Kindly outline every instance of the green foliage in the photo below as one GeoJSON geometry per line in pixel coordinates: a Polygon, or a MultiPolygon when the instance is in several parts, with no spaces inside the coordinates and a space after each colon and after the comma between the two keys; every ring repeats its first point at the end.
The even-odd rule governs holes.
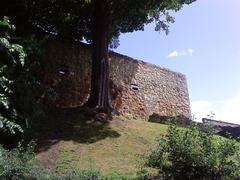
{"type": "Polygon", "coordinates": [[[5,127],[9,128],[14,134],[14,129],[19,129],[17,130],[23,131],[19,123],[16,123],[17,119],[18,119],[16,110],[13,104],[14,99],[13,92],[16,88],[16,84],[14,82],[18,79],[21,74],[24,64],[24,60],[26,56],[22,46],[10,42],[9,31],[14,29],[14,26],[10,24],[9,18],[5,17],[0,22],[0,27],[1,31],[0,38],[0,90],[0,107],[1,111],[0,118],[0,128],[5,127]]]}
{"type": "Polygon", "coordinates": [[[163,124],[167,124],[169,125],[174,124],[178,126],[185,127],[189,126],[191,123],[193,121],[189,118],[182,115],[179,115],[172,113],[166,116],[160,116],[157,114],[154,113],[150,116],[149,117],[148,121],[150,122],[154,122],[163,124]]]}
{"type": "MultiPolygon", "coordinates": [[[[136,180],[147,180],[152,179],[153,175],[148,172],[144,167],[145,164],[140,165],[143,167],[139,167],[139,171],[138,169],[136,180]]],[[[144,159],[144,157],[141,158],[144,159]]]]}
{"type": "Polygon", "coordinates": [[[81,171],[76,171],[70,172],[66,174],[62,175],[56,175],[56,179],[59,180],[76,180],[74,179],[81,180],[103,180],[103,176],[97,171],[93,170],[83,170],[81,171]]]}
{"type": "Polygon", "coordinates": [[[127,180],[130,178],[126,177],[128,176],[123,173],[119,172],[112,172],[110,173],[109,173],[105,179],[106,180],[119,180],[117,179],[122,180],[127,180]]]}
{"type": "Polygon", "coordinates": [[[40,180],[91,180],[100,180],[105,179],[100,174],[98,171],[92,170],[75,171],[69,172],[65,174],[56,174],[51,172],[47,170],[40,169],[39,167],[33,151],[35,146],[34,143],[32,143],[28,145],[27,144],[26,148],[20,145],[16,148],[12,150],[7,150],[3,149],[0,145],[0,179],[3,180],[21,180],[25,179],[40,180]]]}
{"type": "MultiPolygon", "coordinates": [[[[22,30],[22,33],[26,33],[26,31],[31,31],[31,26],[33,25],[46,32],[46,33],[58,35],[61,37],[77,40],[86,40],[91,43],[92,41],[93,23],[94,5],[97,0],[67,0],[55,1],[43,0],[39,1],[21,0],[12,0],[11,3],[6,2],[4,6],[0,7],[0,14],[7,15],[11,18],[14,18],[14,22],[18,22],[17,27],[23,26],[18,30],[22,30]],[[30,27],[27,29],[23,27],[30,27]],[[18,9],[17,12],[14,10],[18,9]]],[[[108,37],[115,44],[117,38],[122,33],[144,30],[144,25],[154,22],[156,25],[155,30],[169,32],[169,24],[174,22],[174,17],[170,15],[172,11],[178,11],[186,4],[190,4],[196,0],[130,0],[126,1],[110,0],[106,2],[109,4],[110,26],[108,37]]]]}
{"type": "Polygon", "coordinates": [[[13,179],[16,180],[25,179],[25,177],[29,176],[29,174],[30,170],[34,169],[35,163],[34,158],[33,147],[34,149],[34,144],[30,144],[25,148],[22,147],[24,146],[20,146],[10,151],[3,149],[0,145],[0,179],[3,180],[9,180],[13,179]]]}
{"type": "Polygon", "coordinates": [[[193,125],[189,128],[183,129],[172,125],[169,127],[167,136],[158,138],[156,147],[150,154],[146,159],[146,164],[151,167],[159,169],[159,175],[166,179],[232,179],[240,176],[240,145],[236,141],[214,136],[212,131],[208,129],[203,132],[197,127],[193,125]]]}
{"type": "Polygon", "coordinates": [[[0,21],[0,88],[0,128],[4,129],[4,131],[8,130],[12,133],[15,133],[17,131],[23,132],[24,128],[30,127],[34,119],[36,119],[44,113],[42,104],[41,103],[41,98],[46,90],[41,84],[38,80],[33,72],[32,73],[33,66],[37,67],[37,65],[34,61],[30,61],[23,47],[19,43],[15,43],[17,38],[20,42],[20,43],[24,44],[29,54],[34,51],[34,44],[28,40],[15,37],[13,39],[10,35],[10,32],[16,28],[12,25],[7,17],[4,17],[2,21],[0,21]]]}
{"type": "Polygon", "coordinates": [[[10,24],[9,18],[5,16],[4,16],[2,21],[0,21],[0,28],[1,26],[0,30],[0,34],[1,36],[5,36],[6,38],[10,38],[8,32],[9,34],[9,30],[14,30],[16,29],[14,25],[10,24]]]}

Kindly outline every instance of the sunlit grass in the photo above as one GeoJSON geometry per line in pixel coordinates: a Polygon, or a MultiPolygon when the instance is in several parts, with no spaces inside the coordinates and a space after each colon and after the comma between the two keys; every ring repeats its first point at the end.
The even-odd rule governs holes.
{"type": "Polygon", "coordinates": [[[118,172],[126,174],[133,176],[138,170],[140,156],[150,150],[153,146],[155,142],[156,137],[161,134],[165,134],[167,130],[167,126],[165,125],[147,122],[145,121],[128,119],[123,117],[115,117],[110,123],[108,128],[118,133],[120,137],[112,137],[110,136],[92,143],[82,143],[69,140],[70,141],[61,141],[59,144],[59,154],[56,167],[57,171],[63,172],[74,169],[95,169],[100,170],[104,175],[114,172],[118,172]]]}

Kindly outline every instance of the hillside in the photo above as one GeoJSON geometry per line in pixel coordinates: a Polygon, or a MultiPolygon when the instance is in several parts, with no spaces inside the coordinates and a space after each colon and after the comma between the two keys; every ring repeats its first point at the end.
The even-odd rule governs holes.
{"type": "Polygon", "coordinates": [[[115,117],[110,121],[106,122],[100,118],[97,121],[92,119],[86,118],[86,115],[74,111],[72,112],[67,112],[57,113],[53,116],[55,120],[53,124],[54,134],[49,130],[44,132],[43,136],[41,136],[40,145],[38,149],[38,156],[43,167],[46,167],[59,172],[63,172],[75,169],[98,169],[104,174],[116,172],[127,174],[131,176],[136,173],[140,158],[141,155],[147,152],[154,144],[157,135],[166,133],[167,127],[166,125],[157,124],[139,120],[128,119],[123,117],[115,117]]]}

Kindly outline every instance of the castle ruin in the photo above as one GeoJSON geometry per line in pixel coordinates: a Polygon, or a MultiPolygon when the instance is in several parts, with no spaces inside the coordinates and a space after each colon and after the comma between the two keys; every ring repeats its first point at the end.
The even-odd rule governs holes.
{"type": "MultiPolygon", "coordinates": [[[[181,115],[189,118],[191,116],[187,82],[185,75],[177,72],[138,60],[113,52],[109,53],[110,76],[115,87],[112,93],[111,93],[113,106],[121,114],[146,119],[153,114],[157,114],[161,116],[181,115]]],[[[44,75],[43,79],[44,83],[51,84],[57,92],[58,96],[56,102],[56,106],[61,107],[74,107],[81,106],[88,98],[90,89],[91,67],[91,51],[88,45],[77,42],[72,42],[54,39],[51,39],[46,43],[45,48],[44,59],[47,63],[47,65],[44,69],[44,75]]]]}

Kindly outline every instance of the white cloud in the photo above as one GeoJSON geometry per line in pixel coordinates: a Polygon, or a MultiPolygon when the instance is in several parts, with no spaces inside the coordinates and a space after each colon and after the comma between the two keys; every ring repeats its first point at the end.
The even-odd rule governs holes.
{"type": "Polygon", "coordinates": [[[192,56],[194,51],[194,50],[190,48],[187,50],[189,55],[192,56]]]}
{"type": "Polygon", "coordinates": [[[171,52],[169,55],[168,53],[168,57],[178,57],[179,55],[180,54],[176,51],[171,52]]]}
{"type": "Polygon", "coordinates": [[[213,105],[209,102],[204,100],[198,100],[200,101],[195,101],[191,103],[191,109],[192,113],[196,119],[196,121],[201,121],[201,118],[206,117],[206,116],[211,110],[211,106],[213,105]]]}
{"type": "Polygon", "coordinates": [[[222,111],[218,112],[219,116],[218,117],[224,120],[229,121],[231,122],[240,124],[240,95],[239,95],[225,101],[223,105],[224,105],[223,107],[224,109],[222,111]]]}
{"type": "Polygon", "coordinates": [[[184,56],[192,56],[194,51],[193,49],[189,48],[189,49],[181,51],[180,52],[176,51],[176,50],[170,53],[169,53],[167,57],[170,58],[184,56]]]}
{"type": "Polygon", "coordinates": [[[240,124],[240,94],[229,99],[227,99],[223,101],[215,101],[211,102],[203,100],[197,101],[195,101],[191,103],[191,108],[192,112],[196,118],[196,121],[201,121],[202,118],[207,116],[210,112],[214,112],[215,113],[215,117],[213,119],[240,124]]]}

